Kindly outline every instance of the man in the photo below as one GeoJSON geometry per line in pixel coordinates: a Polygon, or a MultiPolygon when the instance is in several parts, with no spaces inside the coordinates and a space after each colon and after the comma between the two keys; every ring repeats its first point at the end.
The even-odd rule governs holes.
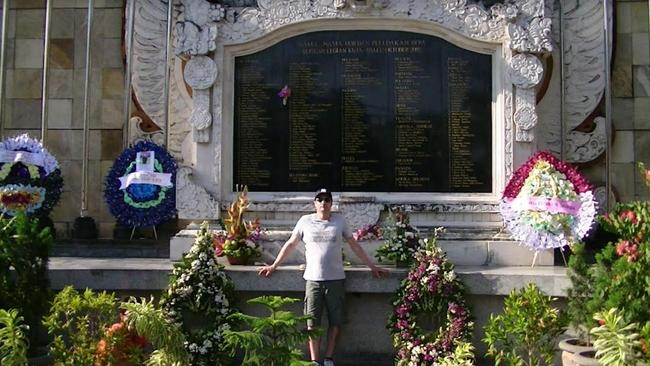
{"type": "MultiPolygon", "coordinates": [[[[345,300],[344,285],[345,274],[343,269],[342,252],[342,240],[347,241],[353,251],[370,269],[375,277],[381,278],[387,271],[374,265],[357,241],[353,239],[352,234],[342,215],[331,212],[332,204],[332,193],[326,189],[321,189],[316,194],[314,199],[315,213],[301,217],[295,227],[291,236],[282,247],[273,264],[257,268],[259,275],[269,277],[302,240],[305,244],[305,251],[306,267],[303,277],[306,281],[305,300],[304,310],[306,315],[313,317],[307,324],[308,329],[314,329],[319,327],[323,308],[327,308],[329,326],[327,340],[327,346],[323,366],[335,366],[332,358],[344,316],[344,304],[345,300]]],[[[310,338],[308,345],[311,358],[314,365],[320,365],[320,338],[310,338]]]]}

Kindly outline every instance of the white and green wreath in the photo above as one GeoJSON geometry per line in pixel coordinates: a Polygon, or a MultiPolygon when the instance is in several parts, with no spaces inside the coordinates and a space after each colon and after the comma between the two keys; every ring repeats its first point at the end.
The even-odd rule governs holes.
{"type": "Polygon", "coordinates": [[[231,306],[234,298],[234,286],[231,280],[225,273],[222,266],[216,262],[212,234],[208,229],[208,225],[204,222],[194,244],[184,257],[181,263],[176,264],[173,269],[168,290],[161,300],[162,306],[171,320],[179,324],[185,336],[185,348],[191,354],[192,365],[223,365],[228,357],[223,348],[223,333],[231,327],[226,317],[235,311],[231,306]]]}

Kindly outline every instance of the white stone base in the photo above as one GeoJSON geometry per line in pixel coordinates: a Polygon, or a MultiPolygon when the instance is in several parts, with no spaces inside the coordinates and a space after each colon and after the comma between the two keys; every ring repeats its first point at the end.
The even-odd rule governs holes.
{"type": "MultiPolygon", "coordinates": [[[[492,240],[488,239],[474,240],[452,239],[452,240],[439,240],[440,245],[446,252],[451,262],[457,265],[468,266],[478,266],[482,265],[495,266],[529,266],[533,264],[534,252],[512,240],[492,240]]],[[[282,246],[289,237],[291,232],[287,230],[275,230],[266,232],[266,239],[261,244],[263,248],[263,253],[259,261],[268,263],[272,262],[282,246]]],[[[181,231],[170,240],[170,260],[180,260],[193,244],[197,230],[191,229],[186,229],[181,231]]],[[[552,250],[538,252],[535,264],[537,266],[552,266],[554,262],[554,255],[552,250]]],[[[282,264],[304,264],[304,245],[301,244],[282,264]]],[[[384,242],[377,240],[360,242],[362,246],[370,258],[374,260],[374,254],[376,250],[384,242]]],[[[363,264],[348,246],[344,245],[345,259],[353,264],[363,264]]]]}

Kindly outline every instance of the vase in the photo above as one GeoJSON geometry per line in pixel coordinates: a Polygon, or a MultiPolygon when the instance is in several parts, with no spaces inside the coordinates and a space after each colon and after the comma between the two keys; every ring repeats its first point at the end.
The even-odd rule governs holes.
{"type": "Polygon", "coordinates": [[[575,366],[602,366],[599,362],[595,357],[595,350],[591,349],[593,350],[583,351],[579,352],[573,355],[573,359],[575,366]]]}
{"type": "Polygon", "coordinates": [[[595,365],[599,365],[597,361],[593,358],[594,363],[583,363],[586,362],[590,362],[587,358],[588,352],[594,352],[594,348],[589,345],[583,345],[584,342],[577,338],[569,338],[563,340],[559,342],[559,347],[562,351],[562,366],[574,366],[595,365]],[[584,354],[578,359],[577,354],[584,354]]]}
{"type": "Polygon", "coordinates": [[[226,256],[227,258],[228,263],[231,265],[247,265],[248,263],[249,257],[247,256],[226,256]]]}

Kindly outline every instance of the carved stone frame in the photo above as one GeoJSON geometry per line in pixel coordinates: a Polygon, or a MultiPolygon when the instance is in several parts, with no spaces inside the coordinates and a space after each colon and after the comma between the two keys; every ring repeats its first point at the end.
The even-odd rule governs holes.
{"type": "MultiPolygon", "coordinates": [[[[550,19],[546,15],[547,8],[545,0],[517,0],[512,3],[494,5],[488,10],[477,4],[468,4],[467,0],[440,0],[422,1],[402,0],[384,1],[382,7],[371,7],[361,11],[353,7],[337,8],[331,0],[258,0],[258,6],[229,12],[219,26],[219,33],[213,58],[220,72],[212,89],[211,107],[213,120],[209,143],[196,143],[196,161],[193,183],[203,187],[221,204],[229,202],[234,195],[229,177],[232,162],[229,138],[232,139],[232,58],[236,55],[255,51],[285,38],[306,32],[328,29],[397,29],[439,36],[461,47],[491,54],[493,59],[493,173],[492,194],[461,194],[409,193],[397,194],[377,193],[349,194],[343,191],[340,196],[359,202],[373,202],[384,204],[421,204],[435,211],[438,204],[458,212],[494,212],[506,181],[511,176],[514,164],[533,150],[535,137],[533,133],[537,118],[533,89],[544,71],[537,54],[551,52],[550,31],[550,19]]],[[[291,192],[275,193],[253,192],[250,199],[273,209],[278,208],[301,207],[313,198],[309,193],[291,192]]],[[[202,200],[206,195],[201,195],[194,200],[202,200]]]]}

